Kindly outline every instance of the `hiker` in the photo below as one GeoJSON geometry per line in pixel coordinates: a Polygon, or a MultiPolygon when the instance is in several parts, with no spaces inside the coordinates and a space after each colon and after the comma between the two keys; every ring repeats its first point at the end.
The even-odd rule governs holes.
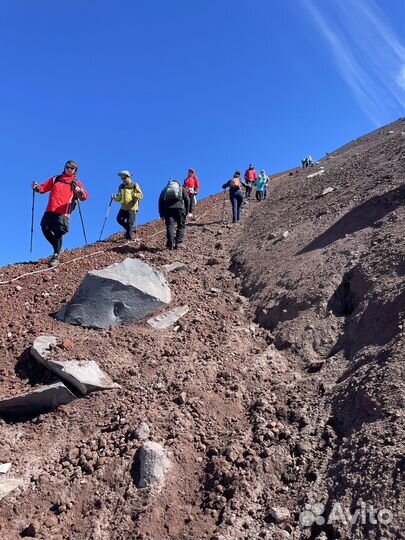
{"type": "Polygon", "coordinates": [[[70,159],[65,165],[62,173],[52,177],[41,184],[33,182],[31,188],[38,193],[45,193],[50,192],[48,203],[40,224],[44,236],[48,242],[52,245],[54,252],[49,261],[49,266],[54,267],[59,264],[60,256],[62,249],[62,236],[68,233],[71,213],[74,209],[78,200],[83,201],[88,200],[88,195],[80,181],[77,178],[78,164],[70,159]]]}
{"type": "Polygon", "coordinates": [[[313,160],[311,156],[312,155],[308,155],[306,158],[306,164],[307,168],[309,166],[313,166],[314,164],[313,160]]]}
{"type": "MultiPolygon", "coordinates": [[[[262,199],[266,199],[267,195],[267,190],[269,182],[269,178],[266,174],[265,170],[261,170],[257,180],[255,184],[259,183],[257,182],[262,182],[263,190],[262,189],[263,196],[262,194],[262,199]]],[[[256,186],[256,194],[257,192],[257,184],[256,186]]],[[[257,195],[256,197],[259,201],[260,199],[257,198],[257,195]]]]}
{"type": "Polygon", "coordinates": [[[248,168],[245,172],[244,177],[246,188],[246,199],[249,200],[251,195],[252,187],[253,183],[257,180],[257,174],[254,168],[253,164],[250,164],[248,168]]]}
{"type": "Polygon", "coordinates": [[[117,174],[121,178],[122,182],[119,186],[117,195],[111,195],[112,200],[121,204],[121,208],[118,213],[116,219],[119,225],[120,225],[125,229],[125,233],[124,237],[129,240],[133,240],[133,229],[139,207],[139,201],[143,198],[143,194],[138,184],[132,181],[132,174],[127,170],[123,170],[117,174]]]}
{"type": "Polygon", "coordinates": [[[236,223],[240,220],[241,212],[241,207],[244,199],[244,195],[242,189],[242,185],[246,188],[246,184],[241,180],[239,171],[236,171],[233,176],[229,181],[222,185],[222,189],[225,189],[229,188],[229,195],[232,207],[232,223],[236,223]]]}
{"type": "Polygon", "coordinates": [[[195,176],[195,172],[192,168],[188,168],[188,175],[183,184],[183,188],[185,188],[189,196],[190,201],[189,212],[187,217],[193,217],[194,208],[196,203],[196,196],[200,188],[199,181],[196,175],[195,176]]]}
{"type": "Polygon", "coordinates": [[[301,160],[302,169],[303,167],[304,169],[307,165],[307,158],[305,157],[304,156],[301,160]]]}
{"type": "Polygon", "coordinates": [[[170,250],[177,249],[181,247],[184,238],[186,217],[189,212],[190,199],[186,190],[180,185],[179,181],[175,179],[171,179],[161,193],[159,197],[158,206],[159,216],[165,220],[166,228],[166,247],[170,250]]]}

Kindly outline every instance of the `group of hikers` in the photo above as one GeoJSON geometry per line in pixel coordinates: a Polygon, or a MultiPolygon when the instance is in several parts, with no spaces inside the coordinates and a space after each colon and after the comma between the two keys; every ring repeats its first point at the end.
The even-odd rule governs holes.
{"type": "MultiPolygon", "coordinates": [[[[62,173],[52,177],[41,184],[33,182],[31,187],[35,193],[50,193],[48,203],[40,223],[43,235],[53,248],[53,253],[49,261],[49,267],[56,267],[59,263],[62,250],[63,237],[69,230],[71,213],[77,205],[88,199],[88,193],[78,178],[78,164],[70,159],[65,165],[62,173]]],[[[194,170],[190,168],[182,186],[177,180],[171,180],[161,193],[159,199],[159,215],[166,222],[167,238],[166,247],[171,250],[181,247],[184,236],[186,217],[193,217],[193,213],[196,202],[196,196],[200,188],[199,181],[194,170]]],[[[121,179],[117,194],[111,194],[110,207],[113,201],[121,204],[116,218],[119,225],[125,229],[125,238],[129,240],[133,239],[136,217],[143,194],[139,184],[133,181],[131,173],[127,170],[122,170],[117,174],[121,179]]]]}
{"type": "MultiPolygon", "coordinates": [[[[68,232],[71,214],[75,207],[79,206],[80,212],[80,202],[88,200],[88,194],[83,185],[78,178],[78,164],[70,159],[65,165],[62,173],[52,177],[41,184],[33,181],[32,186],[34,199],[36,193],[50,193],[48,203],[40,223],[43,235],[53,248],[53,253],[49,261],[49,267],[55,267],[59,264],[62,247],[63,236],[68,232]]],[[[166,246],[168,250],[178,249],[182,247],[187,216],[192,219],[196,202],[196,196],[200,189],[200,184],[194,170],[190,167],[182,186],[178,180],[172,178],[160,194],[158,203],[159,217],[165,221],[166,229],[166,246]]],[[[242,203],[250,200],[253,187],[258,201],[266,198],[269,178],[263,169],[258,176],[251,163],[242,180],[240,172],[236,171],[231,179],[222,186],[223,190],[229,188],[229,193],[232,209],[232,220],[235,224],[240,220],[242,203]]],[[[120,226],[124,228],[126,240],[132,240],[136,226],[136,217],[143,194],[138,182],[133,181],[131,171],[123,170],[117,174],[122,179],[116,194],[111,194],[109,209],[113,201],[121,204],[116,219],[120,226]]]]}
{"type": "Polygon", "coordinates": [[[301,161],[302,168],[306,168],[314,165],[315,163],[310,155],[307,156],[302,158],[301,161]]]}

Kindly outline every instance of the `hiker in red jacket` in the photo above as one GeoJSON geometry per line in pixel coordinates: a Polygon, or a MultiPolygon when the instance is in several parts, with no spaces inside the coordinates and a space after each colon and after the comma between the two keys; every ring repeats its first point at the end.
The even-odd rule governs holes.
{"type": "Polygon", "coordinates": [[[80,181],[77,178],[77,173],[78,165],[73,161],[67,161],[65,165],[64,170],[61,174],[50,178],[42,184],[32,182],[32,188],[35,192],[42,193],[50,192],[50,194],[47,207],[41,221],[41,228],[44,235],[53,248],[54,252],[49,262],[49,266],[53,267],[58,265],[62,246],[62,236],[67,233],[69,229],[70,216],[76,204],[76,199],[83,201],[88,199],[88,195],[80,181]]]}
{"type": "Polygon", "coordinates": [[[253,184],[257,179],[257,174],[254,168],[253,164],[250,164],[248,169],[245,171],[244,178],[246,185],[246,194],[245,192],[246,199],[250,199],[253,184]]]}
{"type": "Polygon", "coordinates": [[[200,187],[198,178],[195,174],[195,172],[192,168],[188,168],[188,177],[184,180],[183,186],[186,190],[189,196],[190,201],[188,217],[192,217],[196,201],[195,197],[198,192],[200,187]]]}

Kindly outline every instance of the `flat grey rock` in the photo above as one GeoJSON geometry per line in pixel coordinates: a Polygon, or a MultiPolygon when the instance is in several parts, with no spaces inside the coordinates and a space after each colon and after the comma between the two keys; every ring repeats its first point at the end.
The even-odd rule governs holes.
{"type": "Polygon", "coordinates": [[[165,312],[152,318],[148,319],[147,323],[154,328],[160,330],[168,328],[178,321],[183,316],[188,313],[189,309],[189,305],[184,305],[165,312]]]}
{"type": "Polygon", "coordinates": [[[10,493],[22,484],[22,480],[20,479],[6,479],[0,481],[0,500],[7,496],[10,493]]]}
{"type": "Polygon", "coordinates": [[[321,196],[324,196],[336,190],[332,187],[328,187],[326,188],[322,191],[321,196]]]}
{"type": "Polygon", "coordinates": [[[164,271],[169,272],[178,272],[184,270],[188,269],[187,268],[186,264],[177,261],[170,264],[164,265],[163,266],[164,271]]]}
{"type": "Polygon", "coordinates": [[[0,415],[10,417],[31,416],[56,409],[58,406],[72,402],[76,397],[61,381],[50,385],[43,386],[28,393],[14,397],[5,399],[0,401],[0,415]]]}
{"type": "Polygon", "coordinates": [[[306,178],[308,179],[324,174],[325,170],[323,169],[322,169],[318,171],[309,175],[308,174],[306,178]]]}
{"type": "Polygon", "coordinates": [[[12,464],[9,462],[7,463],[1,463],[0,466],[0,473],[5,474],[9,472],[11,468],[12,464]]]}
{"type": "Polygon", "coordinates": [[[93,328],[106,328],[143,319],[161,307],[170,303],[171,297],[169,286],[163,274],[138,259],[127,258],[120,263],[116,263],[103,269],[90,272],[86,275],[70,302],[61,309],[56,315],[57,319],[73,324],[93,328]]]}
{"type": "Polygon", "coordinates": [[[139,451],[139,480],[136,486],[140,488],[150,486],[158,490],[162,487],[167,473],[170,467],[170,463],[163,447],[159,444],[152,441],[148,441],[143,444],[139,451]]]}
{"type": "Polygon", "coordinates": [[[53,336],[40,336],[35,339],[30,351],[32,356],[41,364],[48,369],[56,374],[59,378],[72,385],[83,394],[87,394],[94,391],[116,388],[120,388],[120,384],[114,383],[110,376],[101,369],[95,361],[91,360],[68,360],[64,361],[50,358],[52,354],[51,345],[55,346],[58,340],[53,336]]]}

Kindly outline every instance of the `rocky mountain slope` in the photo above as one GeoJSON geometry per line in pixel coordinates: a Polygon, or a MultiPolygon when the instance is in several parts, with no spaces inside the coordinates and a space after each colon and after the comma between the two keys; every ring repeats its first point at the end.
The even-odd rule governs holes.
{"type": "Polygon", "coordinates": [[[400,120],[350,143],[325,157],[318,166],[273,176],[268,199],[244,206],[243,222],[231,225],[229,203],[222,193],[199,202],[196,219],[187,225],[185,250],[168,252],[164,249],[164,226],[158,221],[140,227],[137,241],[125,244],[120,234],[83,249],[66,252],[59,268],[49,270],[45,261],[9,266],[0,270],[1,400],[54,380],[52,375],[34,361],[28,351],[38,334],[57,336],[61,358],[94,359],[122,388],[95,393],[37,417],[0,421],[0,463],[12,462],[12,470],[2,477],[21,478],[21,486],[1,500],[0,535],[7,540],[30,537],[46,540],[187,540],[367,538],[404,538],[404,440],[405,436],[403,342],[405,251],[403,244],[404,216],[405,120],[400,120]],[[143,322],[104,330],[85,329],[56,321],[52,316],[70,299],[88,270],[103,268],[128,257],[137,257],[156,268],[176,260],[186,263],[187,271],[166,274],[173,294],[172,306],[189,305],[190,310],[177,326],[159,332],[143,322]],[[135,460],[144,436],[166,448],[171,465],[161,492],[136,486],[135,460]]]}

